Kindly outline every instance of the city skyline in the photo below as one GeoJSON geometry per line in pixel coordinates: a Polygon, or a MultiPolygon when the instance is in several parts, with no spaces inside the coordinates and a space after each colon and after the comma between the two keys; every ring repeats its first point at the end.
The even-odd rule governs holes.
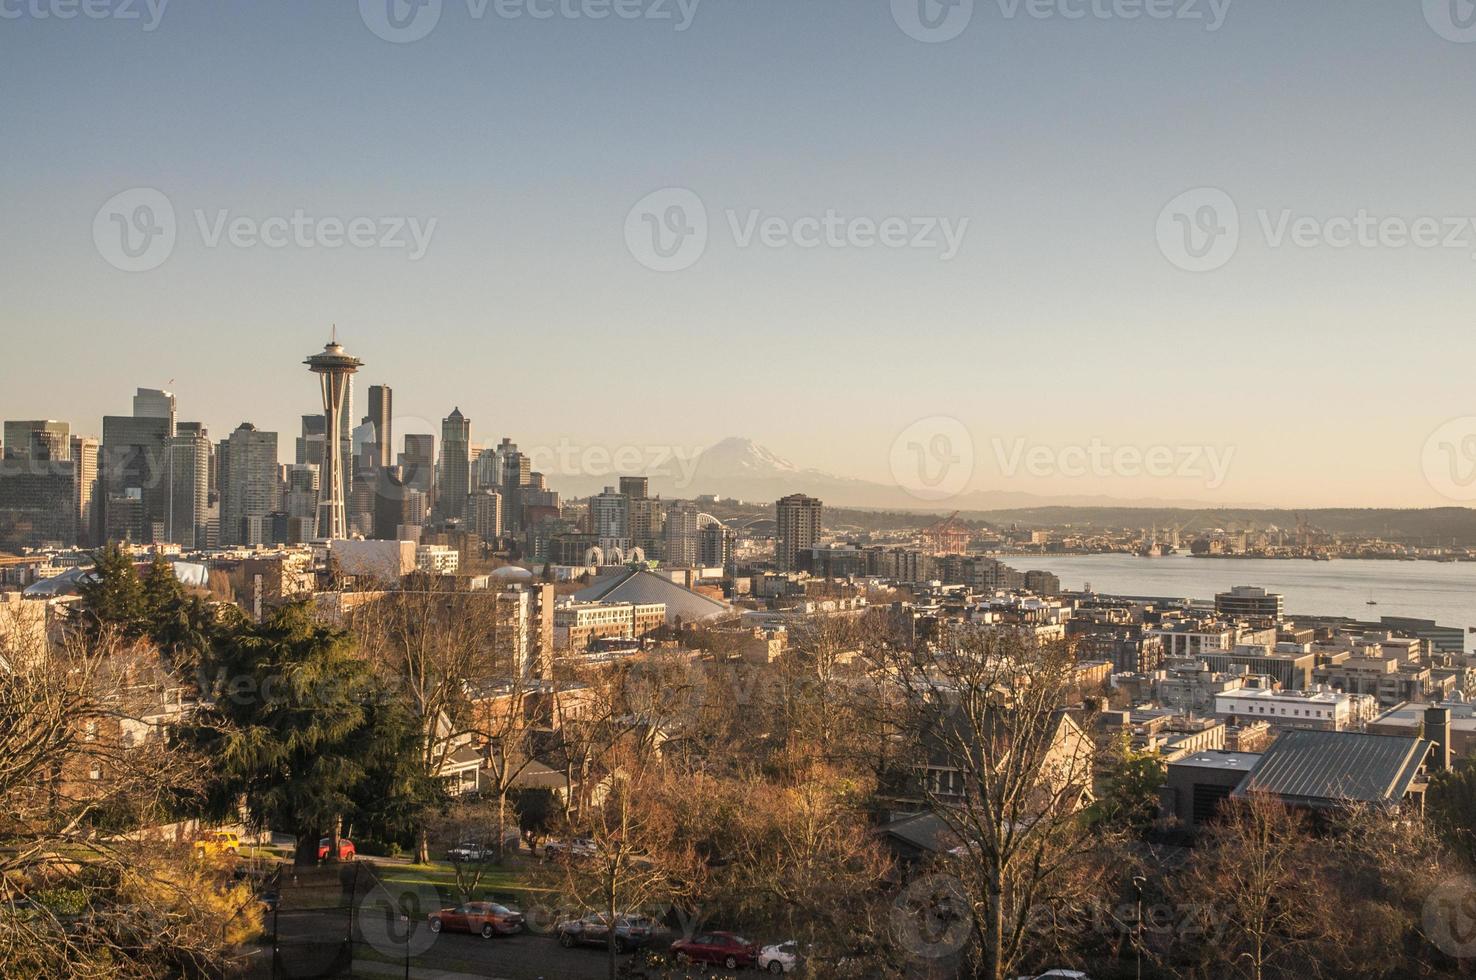
{"type": "MultiPolygon", "coordinates": [[[[1256,498],[1238,478],[1244,457],[1257,446],[1174,443],[1137,444],[1096,434],[1053,443],[1030,433],[982,433],[955,417],[937,416],[914,420],[896,432],[880,428],[868,434],[869,454],[840,461],[835,471],[812,461],[834,457],[822,446],[783,429],[764,439],[731,430],[689,443],[662,441],[656,428],[625,425],[622,418],[604,427],[605,438],[586,424],[570,432],[551,431],[536,413],[525,430],[496,425],[495,396],[472,387],[469,399],[445,391],[436,396],[451,403],[444,414],[402,414],[401,406],[416,403],[397,380],[376,375],[373,361],[392,363],[397,374],[406,364],[391,352],[376,351],[364,375],[354,378],[350,430],[371,419],[370,388],[386,388],[396,393],[388,418],[394,443],[387,456],[392,459],[402,450],[406,435],[431,436],[439,464],[447,419],[460,411],[470,432],[472,459],[509,438],[531,457],[531,467],[554,481],[572,480],[571,494],[586,496],[624,476],[654,476],[669,497],[691,488],[694,474],[705,476],[703,492],[721,492],[719,475],[699,468],[700,457],[713,449],[752,455],[763,474],[782,481],[784,472],[796,473],[795,489],[843,498],[848,493],[813,489],[807,477],[866,487],[893,487],[902,506],[922,510],[945,508],[951,503],[978,510],[1038,505],[1275,509],[1357,507],[1417,509],[1466,505],[1462,484],[1432,480],[1430,451],[1439,433],[1431,433],[1409,467],[1412,501],[1342,499],[1336,491],[1303,499],[1256,498]],[[947,471],[941,483],[925,478],[941,461],[947,471]],[[1161,453],[1156,470],[1150,453],[1161,453]]],[[[136,412],[140,395],[169,397],[182,418],[194,419],[218,440],[243,422],[279,435],[279,462],[293,463],[292,445],[305,415],[322,415],[321,394],[296,392],[301,402],[260,411],[247,403],[212,420],[197,405],[220,401],[212,385],[201,391],[172,377],[166,390],[136,386],[134,395],[122,394],[104,416],[123,414],[131,397],[136,412]]],[[[18,425],[53,420],[67,425],[75,436],[99,436],[103,427],[66,413],[3,411],[11,395],[0,397],[0,418],[18,425]]],[[[505,414],[508,419],[522,417],[528,406],[519,403],[505,414]]],[[[672,430],[685,427],[680,412],[669,416],[672,430]]],[[[64,404],[67,393],[59,393],[45,404],[64,404]]],[[[246,377],[246,365],[237,364],[237,375],[246,377]]]]}

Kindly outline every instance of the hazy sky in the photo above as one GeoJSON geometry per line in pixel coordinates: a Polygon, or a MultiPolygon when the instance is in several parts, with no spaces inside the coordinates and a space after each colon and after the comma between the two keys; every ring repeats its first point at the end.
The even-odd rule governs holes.
{"type": "Polygon", "coordinates": [[[360,382],[393,384],[399,415],[437,421],[459,404],[478,442],[696,448],[730,435],[747,435],[800,464],[878,480],[892,479],[895,439],[964,461],[970,488],[1302,505],[1438,505],[1458,502],[1476,459],[1476,420],[1476,368],[1476,145],[1468,102],[1476,77],[1476,29],[1462,26],[1467,0],[1392,3],[1242,0],[982,0],[949,9],[928,0],[654,0],[519,0],[219,2],[84,0],[0,0],[0,418],[58,417],[98,433],[102,414],[127,414],[133,388],[174,383],[182,418],[203,420],[218,439],[243,419],[282,432],[284,454],[317,389],[301,363],[337,322],[341,340],[368,363],[360,382]],[[1151,476],[1130,462],[1075,466],[1094,444],[1110,450],[1209,447],[1230,460],[1222,475],[1151,476]],[[666,273],[650,235],[698,226],[706,213],[706,250],[676,252],[666,273]],[[1387,219],[1434,219],[1412,241],[1387,219]],[[362,243],[339,242],[355,219],[362,243]]]}

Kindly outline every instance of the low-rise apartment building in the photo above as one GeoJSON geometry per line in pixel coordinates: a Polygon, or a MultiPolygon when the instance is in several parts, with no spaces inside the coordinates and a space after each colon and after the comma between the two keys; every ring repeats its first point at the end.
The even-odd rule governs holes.
{"type": "Polygon", "coordinates": [[[568,650],[585,650],[596,640],[605,638],[640,639],[664,625],[666,617],[666,606],[661,603],[648,603],[644,604],[586,602],[565,604],[556,607],[554,613],[554,641],[557,648],[568,650]]]}
{"type": "Polygon", "coordinates": [[[1368,695],[1346,693],[1325,689],[1302,691],[1275,690],[1267,688],[1247,688],[1217,695],[1215,699],[1215,714],[1233,722],[1244,720],[1262,720],[1279,729],[1295,728],[1332,731],[1343,731],[1355,728],[1372,719],[1376,713],[1376,700],[1368,695]]]}

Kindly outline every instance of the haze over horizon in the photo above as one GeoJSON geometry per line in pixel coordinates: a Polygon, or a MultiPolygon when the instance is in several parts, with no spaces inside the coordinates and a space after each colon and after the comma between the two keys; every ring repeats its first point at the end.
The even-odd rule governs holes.
{"type": "MultiPolygon", "coordinates": [[[[1476,468],[1476,421],[1472,390],[1471,247],[1412,247],[1382,234],[1371,244],[1338,245],[1338,219],[1432,217],[1442,231],[1476,211],[1471,132],[1457,100],[1476,78],[1476,45],[1442,35],[1419,5],[1284,5],[1238,0],[1197,18],[1035,16],[1013,3],[978,3],[957,38],[931,44],[906,30],[905,5],[703,0],[662,17],[502,16],[481,4],[447,0],[425,38],[396,44],[374,30],[375,5],[226,4],[166,4],[152,30],[137,20],[7,16],[0,23],[0,131],[6,134],[0,298],[6,344],[0,418],[58,418],[98,435],[103,414],[126,414],[134,387],[172,387],[183,419],[204,421],[218,440],[243,420],[280,433],[283,459],[318,393],[301,361],[327,341],[330,326],[366,366],[356,381],[356,417],[368,384],[391,384],[402,433],[432,430],[459,405],[480,445],[700,448],[741,435],[802,467],[877,482],[895,482],[899,457],[968,459],[966,490],[1295,507],[1468,505],[1430,467],[1476,468]],[[639,249],[640,201],[668,187],[690,193],[706,213],[706,249],[688,266],[664,273],[639,249]],[[1173,253],[1171,201],[1200,187],[1223,191],[1239,219],[1239,248],[1201,273],[1173,253]],[[176,217],[170,253],[155,267],[133,272],[104,246],[112,200],[153,188],[176,217]],[[1225,466],[1160,477],[1134,467],[1062,473],[1097,441],[1107,450],[1215,450],[1225,466]],[[264,245],[270,219],[376,223],[373,246],[264,245]],[[805,218],[818,228],[838,220],[902,218],[936,247],[873,247],[849,224],[839,244],[802,245],[805,218]],[[1303,217],[1321,224],[1305,246],[1290,229],[1303,217]],[[770,217],[788,223],[771,245],[761,229],[770,217]]],[[[1190,230],[1204,213],[1202,196],[1184,206],[1190,230]]]]}

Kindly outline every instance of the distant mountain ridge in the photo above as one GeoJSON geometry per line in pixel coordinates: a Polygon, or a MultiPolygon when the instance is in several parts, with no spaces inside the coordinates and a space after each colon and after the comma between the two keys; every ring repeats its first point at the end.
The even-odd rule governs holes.
{"type": "MultiPolygon", "coordinates": [[[[943,501],[923,500],[897,485],[837,475],[816,469],[801,467],[748,438],[730,436],[686,460],[668,460],[650,475],[650,493],[672,498],[689,498],[707,494],[756,502],[770,502],[791,493],[804,493],[821,498],[828,506],[922,511],[955,510],[989,511],[1016,508],[1053,507],[1141,507],[1203,509],[1214,506],[1203,501],[1159,498],[1128,499],[1099,495],[1043,495],[1013,491],[969,491],[943,501]]],[[[551,484],[567,494],[588,495],[616,482],[615,476],[595,477],[549,473],[551,484]]]]}

